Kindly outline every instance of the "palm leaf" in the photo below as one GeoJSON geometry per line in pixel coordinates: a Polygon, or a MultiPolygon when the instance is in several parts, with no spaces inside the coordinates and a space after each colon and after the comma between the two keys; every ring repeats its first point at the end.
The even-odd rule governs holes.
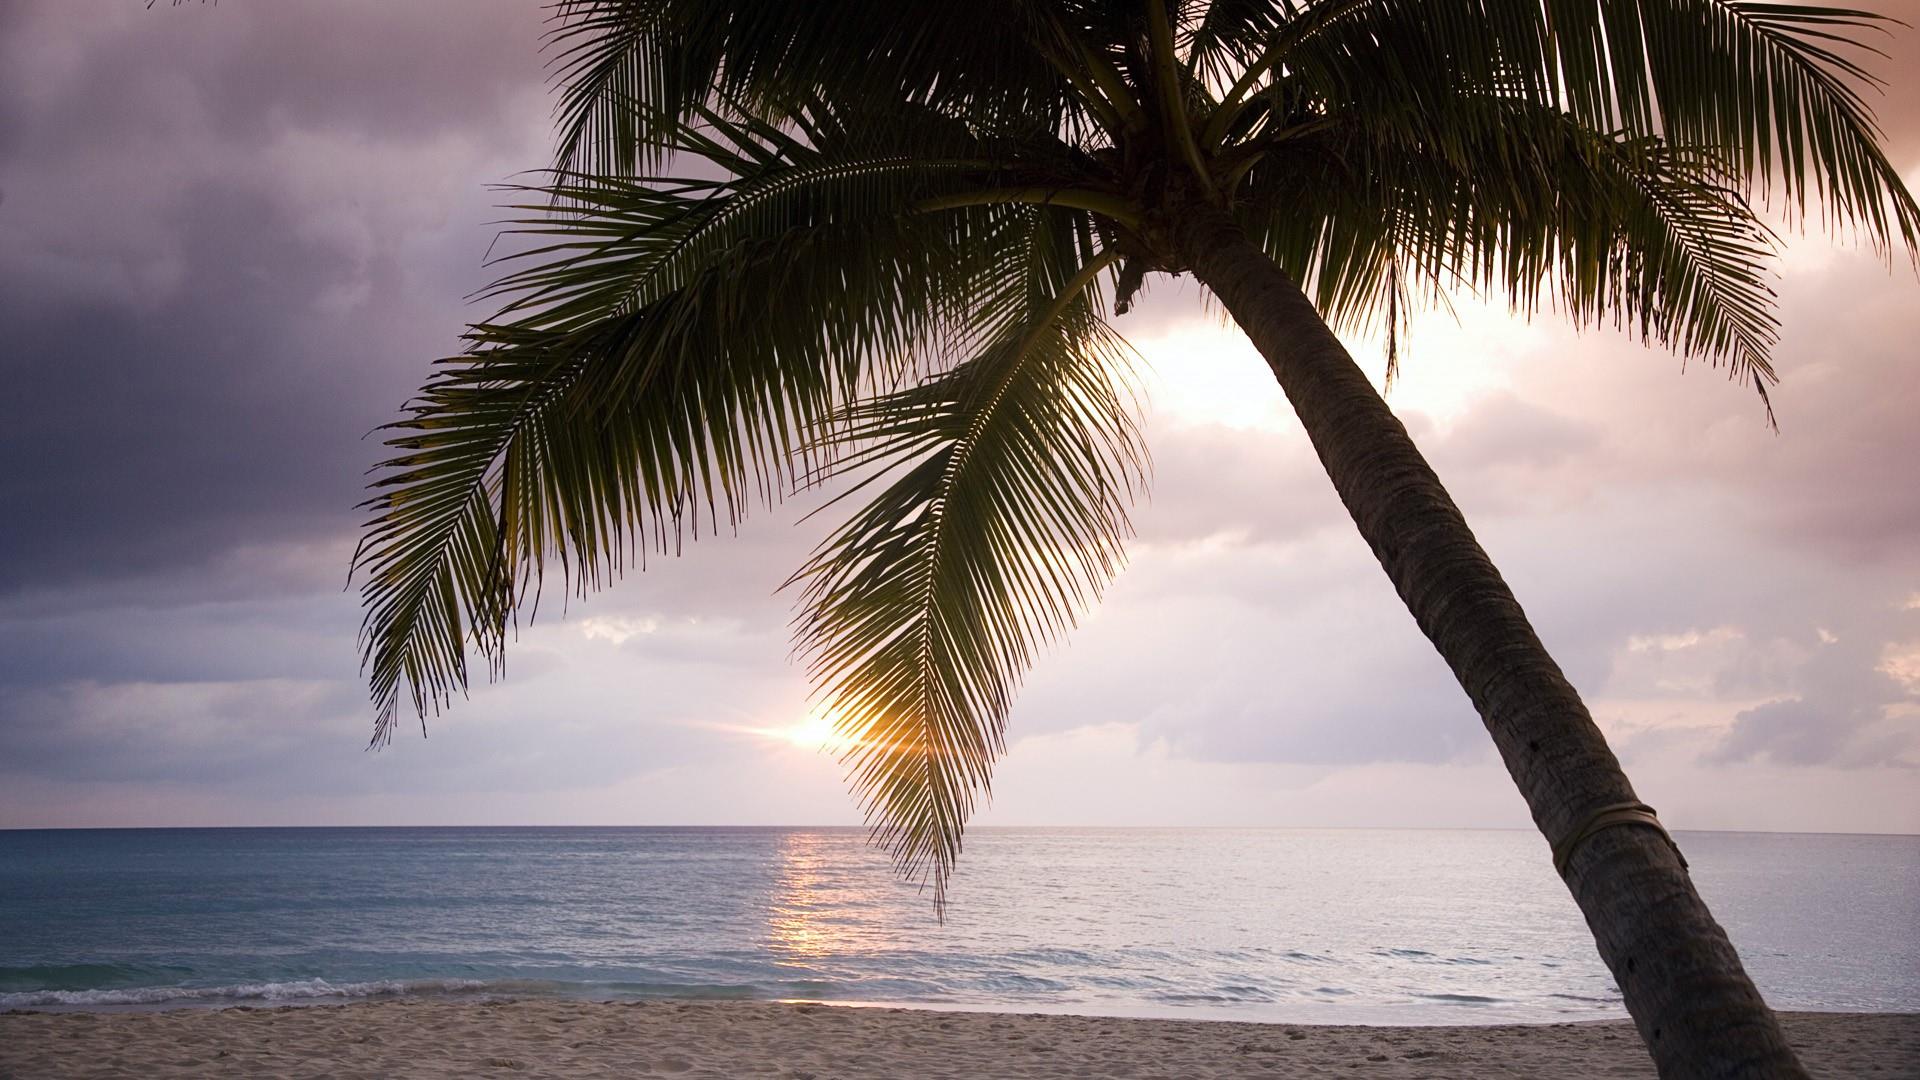
{"type": "Polygon", "coordinates": [[[1504,295],[1516,310],[1531,314],[1550,299],[1579,325],[1607,319],[1632,327],[1643,337],[1719,364],[1762,393],[1775,376],[1768,355],[1778,336],[1766,274],[1774,251],[1773,236],[1754,214],[1717,155],[1670,146],[1657,139],[1598,135],[1565,114],[1512,98],[1462,98],[1440,119],[1444,131],[1399,119],[1376,126],[1357,113],[1306,138],[1289,140],[1249,173],[1246,195],[1256,230],[1277,262],[1304,283],[1329,321],[1346,329],[1372,329],[1403,307],[1410,280],[1434,292],[1451,285],[1504,295]]]}
{"type": "Polygon", "coordinates": [[[947,328],[971,308],[969,293],[996,262],[1010,209],[989,206],[931,216],[909,212],[925,196],[981,183],[972,167],[913,159],[844,157],[775,132],[710,116],[706,133],[684,129],[674,153],[744,174],[721,180],[561,181],[543,192],[565,208],[525,222],[531,265],[501,281],[502,317],[474,327],[468,353],[444,361],[395,430],[355,566],[364,571],[362,649],[378,711],[375,741],[390,739],[403,697],[423,717],[467,685],[470,646],[497,672],[511,619],[529,592],[537,596],[550,552],[575,590],[598,588],[649,549],[671,551],[685,538],[733,524],[753,501],[776,498],[837,404],[851,399],[870,370],[939,350],[947,328]]]}
{"type": "Polygon", "coordinates": [[[1920,245],[1920,209],[1878,144],[1878,130],[1863,93],[1877,84],[1862,62],[1871,51],[1853,38],[1888,28],[1892,20],[1865,11],[1745,0],[1368,0],[1355,11],[1310,35],[1281,44],[1288,78],[1311,85],[1328,100],[1377,117],[1424,112],[1444,117],[1457,95],[1502,93],[1566,112],[1590,130],[1661,139],[1672,146],[1721,156],[1725,174],[1756,195],[1779,189],[1797,207],[1817,194],[1834,222],[1853,222],[1877,245],[1920,245]]]}
{"type": "Polygon", "coordinates": [[[1070,101],[1063,74],[1029,46],[1018,30],[1034,19],[1031,0],[991,0],[969,5],[923,5],[905,18],[895,5],[874,0],[811,0],[804,4],[732,4],[690,0],[558,0],[548,38],[552,76],[559,89],[560,169],[620,177],[634,175],[661,162],[661,148],[692,111],[718,97],[768,119],[785,119],[802,103],[821,99],[855,112],[917,106],[985,128],[1054,131],[1063,123],[1070,101]]]}
{"type": "MultiPolygon", "coordinates": [[[[795,639],[849,748],[844,755],[878,838],[905,874],[930,880],[939,907],[977,795],[988,790],[990,765],[1004,749],[1004,727],[1012,693],[1040,646],[1070,626],[1117,569],[1128,525],[1125,504],[1143,482],[1145,457],[1128,408],[1127,351],[1098,316],[1096,276],[1112,259],[1094,256],[1065,229],[1035,227],[1024,275],[1002,278],[1003,295],[984,304],[976,326],[984,345],[975,356],[926,381],[854,407],[843,438],[860,447],[841,468],[899,474],[818,549],[793,580],[805,584],[795,639]]],[[[1034,211],[1035,226],[1059,212],[1034,211]]]]}

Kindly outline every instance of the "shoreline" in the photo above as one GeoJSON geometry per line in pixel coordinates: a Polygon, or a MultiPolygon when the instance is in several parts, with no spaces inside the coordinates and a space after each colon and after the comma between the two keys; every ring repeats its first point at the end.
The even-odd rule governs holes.
{"type": "MultiPolygon", "coordinates": [[[[805,992],[775,993],[750,985],[634,990],[612,984],[523,979],[420,978],[333,981],[315,978],[209,987],[141,987],[76,991],[29,991],[0,994],[0,1013],[141,1013],[238,1008],[325,1007],[402,1001],[469,1005],[508,1001],[558,1001],[593,1004],[678,1003],[752,1003],[1093,1018],[1355,1027],[1511,1027],[1627,1020],[1627,1015],[1617,995],[1607,1002],[1587,998],[1588,1008],[1546,1008],[1537,1003],[1494,998],[1417,994],[1406,1000],[1355,1002],[1345,997],[1316,999],[1306,994],[1290,999],[1160,1002],[1122,997],[973,1000],[958,998],[876,998],[825,996],[805,992]]],[[[1793,1011],[1820,1013],[1874,1011],[1804,1005],[1793,1011]]]]}
{"type": "MultiPolygon", "coordinates": [[[[807,1006],[869,1010],[1216,1024],[1235,1023],[1262,1026],[1439,1028],[1526,1027],[1627,1022],[1624,1008],[1583,1015],[1571,1011],[1550,1016],[1491,1005],[1455,1006],[1444,1011],[1421,1005],[1328,1003],[1312,1006],[1250,1008],[1244,1004],[1161,1006],[1121,1001],[993,1002],[761,996],[749,993],[611,995],[586,989],[579,990],[476,989],[387,990],[278,997],[179,996],[154,1000],[0,1003],[0,1015],[143,1014],[180,1012],[259,1011],[392,1004],[442,1004],[454,1006],[554,1003],[618,1006],[695,1004],[807,1006]]],[[[1802,1008],[1794,1011],[1811,1015],[1906,1015],[1897,1011],[1802,1008]]]]}
{"type": "MultiPolygon", "coordinates": [[[[1586,1020],[1560,1023],[1396,1026],[1133,1018],[952,1010],[873,1004],[647,1000],[623,1003],[536,999],[464,1002],[398,998],[376,1001],[108,1012],[15,1010],[0,1014],[0,1077],[379,1076],[758,1076],[805,1080],[923,1077],[1280,1077],[1364,1076],[1381,1078],[1566,1076],[1653,1077],[1651,1064],[1627,1020],[1586,1020]]],[[[1781,1013],[1789,1037],[1816,1075],[1920,1077],[1920,1013],[1799,1013],[1781,1013]]]]}

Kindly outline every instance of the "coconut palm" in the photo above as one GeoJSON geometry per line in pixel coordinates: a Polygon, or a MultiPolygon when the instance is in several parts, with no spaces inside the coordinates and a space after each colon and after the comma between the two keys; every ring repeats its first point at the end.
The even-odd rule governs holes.
{"type": "Polygon", "coordinates": [[[1884,252],[1915,246],[1920,211],[1878,145],[1856,39],[1883,27],[1868,13],[1739,0],[995,0],[903,6],[862,0],[560,0],[548,43],[559,92],[560,153],[549,182],[522,191],[517,266],[493,290],[500,311],[437,367],[393,433],[357,564],[364,575],[363,651],[384,743],[402,714],[437,712],[483,662],[491,674],[549,568],[582,593],[798,487],[844,477],[833,505],[859,504],[796,574],[796,644],[847,745],[846,765],[880,843],[942,903],[966,822],[1001,751],[1012,694],[1039,649],[1068,629],[1116,571],[1147,461],[1132,413],[1131,351],[1110,323],[1154,274],[1192,274],[1264,355],[1362,535],[1485,721],[1664,1076],[1801,1076],[1799,1066],[1661,828],[1409,435],[1334,334],[1385,330],[1390,355],[1407,307],[1453,288],[1506,298],[1521,316],[1548,308],[1712,361],[1765,398],[1776,328],[1767,281],[1775,238],[1750,199],[1853,228],[1884,252]]]}

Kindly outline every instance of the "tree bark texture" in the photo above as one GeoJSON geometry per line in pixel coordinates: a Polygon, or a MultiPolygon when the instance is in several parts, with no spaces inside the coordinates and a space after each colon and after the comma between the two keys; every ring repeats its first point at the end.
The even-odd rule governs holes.
{"type": "Polygon", "coordinates": [[[1296,284],[1223,211],[1202,202],[1168,216],[1167,233],[1179,259],[1217,296],[1269,363],[1350,514],[1420,627],[1445,659],[1481,716],[1537,825],[1555,850],[1577,841],[1562,872],[1663,1078],[1777,1078],[1806,1076],[1724,932],[1696,892],[1677,849],[1655,824],[1631,821],[1591,830],[1597,813],[1638,799],[1579,695],[1544,648],[1517,601],[1408,434],[1296,284]]]}

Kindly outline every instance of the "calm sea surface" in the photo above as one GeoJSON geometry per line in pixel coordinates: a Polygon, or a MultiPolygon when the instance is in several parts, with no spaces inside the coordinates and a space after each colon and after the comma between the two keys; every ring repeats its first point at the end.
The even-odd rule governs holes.
{"type": "MultiPolygon", "coordinates": [[[[104,1007],[343,1000],[388,995],[794,998],[1082,1013],[1358,1023],[1482,1023],[1623,1016],[1618,996],[1537,837],[1524,832],[1288,830],[980,830],[971,835],[945,926],[935,922],[928,898],[898,882],[858,829],[451,829],[0,831],[0,1007],[104,1007]]],[[[1783,1009],[1920,1011],[1920,837],[1692,833],[1680,836],[1701,887],[1772,1004],[1783,1009]]]]}

